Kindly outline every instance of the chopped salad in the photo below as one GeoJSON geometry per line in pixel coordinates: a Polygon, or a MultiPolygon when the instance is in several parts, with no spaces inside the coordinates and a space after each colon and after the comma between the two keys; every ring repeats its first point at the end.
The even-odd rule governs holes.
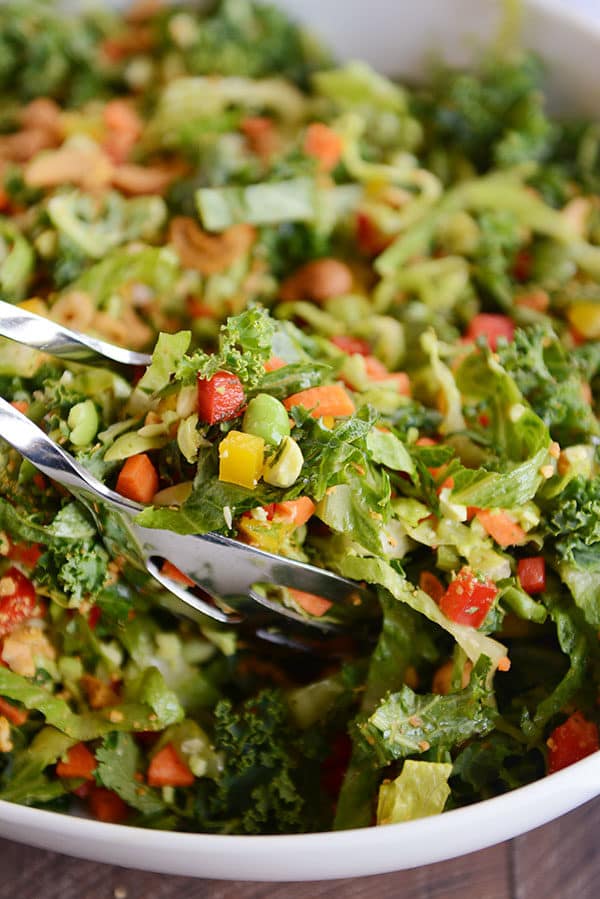
{"type": "MultiPolygon", "coordinates": [[[[147,370],[132,372],[65,362],[1,339],[0,392],[107,485],[144,505],[139,523],[184,534],[222,533],[269,552],[322,566],[370,587],[381,609],[372,620],[377,639],[327,657],[291,653],[234,628],[186,615],[168,590],[129,563],[126,543],[2,442],[0,474],[0,799],[64,811],[85,805],[97,819],[165,829],[244,834],[316,831],[401,822],[485,799],[557,771],[598,750],[600,659],[600,424],[596,413],[600,378],[600,131],[593,121],[557,121],[545,111],[542,64],[505,41],[484,56],[477,73],[434,67],[427,84],[403,86],[357,60],[341,64],[278,9],[244,0],[224,0],[207,12],[143,2],[121,15],[104,11],[62,20],[49,3],[21,0],[0,6],[0,297],[53,320],[133,349],[154,351],[147,370]]],[[[279,587],[272,597],[300,615],[327,621],[336,611],[326,598],[279,587]]],[[[167,559],[161,573],[185,589],[190,580],[167,559]]]]}

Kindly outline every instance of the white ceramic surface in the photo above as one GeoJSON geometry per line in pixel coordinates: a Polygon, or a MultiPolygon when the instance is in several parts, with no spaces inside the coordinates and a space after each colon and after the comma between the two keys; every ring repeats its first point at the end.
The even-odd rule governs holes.
{"type": "MultiPolygon", "coordinates": [[[[512,793],[443,815],[397,825],[326,834],[248,837],[160,832],[107,824],[0,802],[0,836],[88,859],[167,873],[226,879],[295,881],[367,875],[424,865],[480,849],[537,827],[600,794],[600,752],[566,769],[512,793]]],[[[413,75],[420,73],[430,51],[443,49],[446,59],[463,62],[493,29],[501,3],[494,0],[351,0],[286,0],[284,4],[333,44],[340,55],[365,58],[385,71],[413,75]]],[[[525,43],[545,56],[552,69],[549,85],[555,101],[562,109],[594,112],[600,116],[600,83],[596,76],[596,62],[600,53],[600,16],[594,21],[579,14],[575,2],[566,7],[564,0],[530,0],[525,32],[525,43]]],[[[595,10],[600,0],[581,0],[595,10]]]]}

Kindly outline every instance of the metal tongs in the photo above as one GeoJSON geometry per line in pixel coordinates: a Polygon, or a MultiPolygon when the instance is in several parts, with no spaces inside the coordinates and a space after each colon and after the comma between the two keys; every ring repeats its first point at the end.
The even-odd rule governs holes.
{"type": "MultiPolygon", "coordinates": [[[[373,614],[373,601],[369,593],[357,583],[338,576],[326,570],[268,553],[216,533],[193,536],[139,526],[134,520],[143,507],[108,488],[51,439],[33,422],[4,399],[0,397],[0,436],[41,472],[70,491],[92,514],[110,553],[147,572],[167,590],[196,611],[222,624],[235,625],[245,622],[260,636],[293,645],[294,635],[310,633],[323,636],[347,630],[373,614]],[[323,618],[306,617],[262,593],[255,585],[273,585],[290,587],[327,598],[334,603],[323,618]],[[195,583],[200,590],[188,589],[161,573],[161,565],[167,559],[195,583]]],[[[63,359],[91,364],[137,366],[150,364],[150,356],[128,350],[68,329],[48,319],[0,300],[0,335],[63,359]]]]}

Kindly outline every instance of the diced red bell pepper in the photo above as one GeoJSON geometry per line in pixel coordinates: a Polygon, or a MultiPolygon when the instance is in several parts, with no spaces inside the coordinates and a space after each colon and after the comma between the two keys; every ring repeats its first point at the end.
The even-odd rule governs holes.
{"type": "Polygon", "coordinates": [[[94,817],[98,820],[109,823],[122,823],[129,816],[129,808],[125,802],[114,792],[105,788],[90,784],[88,799],[89,808],[94,817]]]}
{"type": "Polygon", "coordinates": [[[97,762],[94,755],[82,741],[70,747],[67,753],[67,757],[65,761],[61,760],[56,764],[56,773],[59,778],[82,778],[87,781],[94,781],[94,772],[97,767],[97,762]]]}
{"type": "Polygon", "coordinates": [[[476,576],[474,572],[468,566],[464,566],[447,588],[439,603],[441,611],[451,620],[459,624],[467,625],[477,628],[483,623],[498,593],[496,585],[489,579],[482,579],[476,576]]]}
{"type": "Polygon", "coordinates": [[[419,585],[420,589],[429,595],[435,602],[439,604],[445,592],[444,586],[440,580],[432,573],[426,570],[421,570],[419,577],[419,585]]]}
{"type": "Polygon", "coordinates": [[[467,340],[474,341],[481,336],[485,336],[491,349],[495,351],[497,347],[498,339],[502,337],[509,342],[513,341],[515,328],[514,324],[510,318],[504,315],[498,314],[480,313],[471,320],[466,333],[467,340]]]}
{"type": "Polygon", "coordinates": [[[19,569],[13,566],[8,569],[0,580],[0,637],[7,635],[29,618],[41,613],[41,609],[37,602],[34,585],[19,569]]]}
{"type": "Polygon", "coordinates": [[[358,212],[356,216],[356,240],[359,248],[365,255],[374,256],[382,252],[390,244],[390,238],[382,233],[377,226],[368,215],[362,212],[358,212]]]}
{"type": "Polygon", "coordinates": [[[343,352],[351,355],[356,354],[367,356],[371,355],[371,348],[368,342],[359,338],[343,335],[336,335],[331,338],[331,342],[343,352]]]}
{"type": "Polygon", "coordinates": [[[517,572],[519,581],[523,590],[530,594],[536,594],[544,591],[546,586],[546,574],[545,559],[541,556],[523,558],[519,560],[517,566],[517,572]]]}
{"type": "Polygon", "coordinates": [[[352,743],[349,736],[345,733],[340,733],[332,742],[330,754],[324,760],[321,767],[321,785],[323,790],[330,796],[334,798],[337,797],[340,791],[350,759],[352,751],[352,743]]]}
{"type": "Polygon", "coordinates": [[[238,416],[245,401],[244,389],[240,380],[236,375],[226,371],[218,371],[209,379],[198,378],[197,387],[198,391],[197,398],[198,415],[200,420],[209,424],[213,424],[224,421],[228,421],[238,416]]]}
{"type": "Polygon", "coordinates": [[[95,630],[100,620],[102,613],[100,606],[94,605],[90,610],[87,616],[87,622],[91,630],[95,630]]]}
{"type": "Polygon", "coordinates": [[[13,543],[11,540],[8,555],[9,559],[30,569],[34,569],[43,551],[43,547],[37,543],[13,543]]]}
{"type": "Polygon", "coordinates": [[[563,724],[554,729],[547,741],[548,751],[548,773],[550,774],[562,769],[578,761],[600,749],[598,728],[596,724],[587,720],[580,711],[576,711],[563,724]]]}
{"type": "Polygon", "coordinates": [[[528,250],[522,249],[516,255],[513,267],[513,274],[516,279],[521,282],[527,281],[530,276],[532,264],[532,255],[528,250]]]}

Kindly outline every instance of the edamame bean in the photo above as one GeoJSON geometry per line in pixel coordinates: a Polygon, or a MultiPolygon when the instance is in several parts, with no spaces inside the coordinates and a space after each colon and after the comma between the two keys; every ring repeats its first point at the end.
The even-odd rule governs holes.
{"type": "Polygon", "coordinates": [[[242,429],[246,433],[261,437],[268,444],[277,446],[283,438],[290,435],[290,426],[287,411],[281,402],[267,394],[257,394],[248,404],[243,420],[242,429]]]}
{"type": "Polygon", "coordinates": [[[68,425],[70,429],[70,440],[73,445],[78,446],[86,446],[93,440],[96,435],[99,424],[98,414],[94,403],[89,399],[76,404],[72,407],[69,413],[68,420],[68,425]]]}

